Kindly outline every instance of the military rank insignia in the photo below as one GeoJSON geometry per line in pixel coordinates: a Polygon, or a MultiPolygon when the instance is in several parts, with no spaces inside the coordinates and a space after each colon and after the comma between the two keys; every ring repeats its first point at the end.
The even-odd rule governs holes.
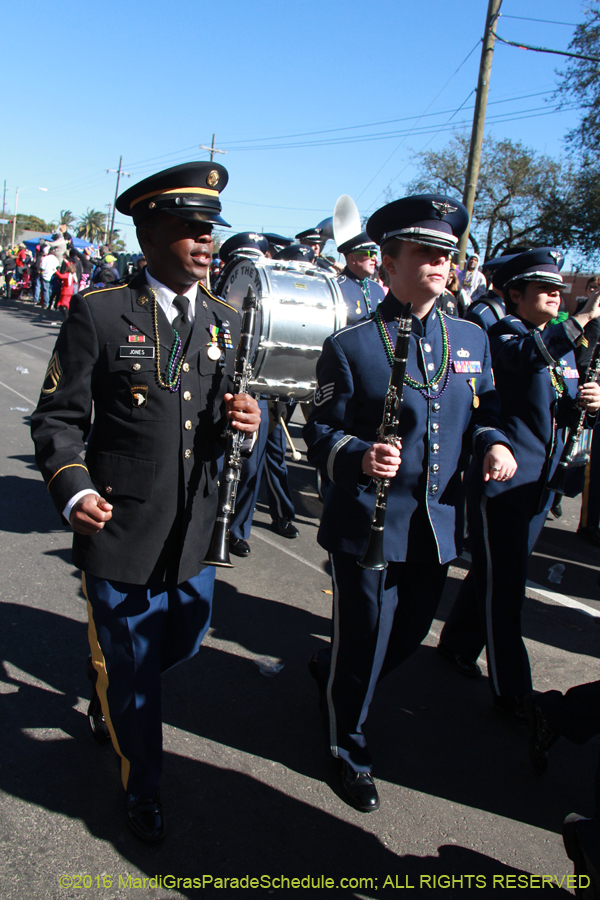
{"type": "Polygon", "coordinates": [[[132,404],[134,408],[141,408],[147,406],[148,386],[144,385],[132,385],[130,389],[132,400],[132,404]]]}
{"type": "Polygon", "coordinates": [[[54,352],[48,366],[42,387],[42,394],[51,394],[55,392],[59,384],[62,373],[58,353],[54,352]]]}

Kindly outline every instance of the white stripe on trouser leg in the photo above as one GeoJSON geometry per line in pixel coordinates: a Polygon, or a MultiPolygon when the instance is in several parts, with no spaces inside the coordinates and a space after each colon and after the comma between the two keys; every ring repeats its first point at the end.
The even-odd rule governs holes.
{"type": "Polygon", "coordinates": [[[338,758],[337,733],[337,726],[334,706],[332,699],[332,687],[334,678],[339,647],[339,594],[332,554],[329,554],[330,563],[332,571],[333,601],[333,639],[329,678],[327,686],[327,699],[329,722],[330,735],[329,735],[331,751],[334,757],[338,758]]]}
{"type": "Polygon", "coordinates": [[[487,654],[488,670],[491,675],[495,693],[500,696],[496,666],[493,631],[492,607],[493,577],[491,554],[489,542],[489,534],[487,516],[487,497],[483,496],[481,504],[481,509],[483,528],[483,533],[486,556],[486,576],[485,607],[487,642],[487,654]]]}

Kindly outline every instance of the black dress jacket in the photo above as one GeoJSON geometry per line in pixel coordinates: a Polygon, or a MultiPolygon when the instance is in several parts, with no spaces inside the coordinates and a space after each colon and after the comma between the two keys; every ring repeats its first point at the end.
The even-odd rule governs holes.
{"type": "Polygon", "coordinates": [[[193,327],[185,357],[179,389],[173,392],[160,386],[157,377],[157,352],[163,381],[175,334],[140,272],[129,284],[88,291],[72,297],[68,319],[63,323],[31,423],[37,462],[59,513],[77,492],[92,488],[113,505],[112,519],[94,536],[73,535],[73,564],[100,578],[136,584],[180,583],[198,574],[211,537],[216,513],[219,442],[225,427],[223,394],[229,389],[241,324],[238,312],[199,285],[193,327]],[[210,359],[206,351],[213,340],[209,326],[219,327],[223,347],[220,360],[210,359]],[[156,345],[154,323],[155,306],[161,346],[156,345]]]}

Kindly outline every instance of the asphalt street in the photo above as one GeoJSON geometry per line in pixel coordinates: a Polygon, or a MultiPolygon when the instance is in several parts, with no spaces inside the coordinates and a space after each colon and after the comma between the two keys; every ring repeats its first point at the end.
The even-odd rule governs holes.
{"type": "MultiPolygon", "coordinates": [[[[402,890],[439,897],[495,897],[511,887],[540,887],[542,875],[556,879],[552,896],[569,896],[567,877],[573,870],[562,846],[561,823],[569,812],[591,815],[593,779],[599,748],[595,741],[581,748],[560,740],[551,753],[548,772],[541,778],[531,770],[526,751],[526,730],[492,712],[485,659],[481,660],[483,679],[466,681],[434,652],[445,614],[469,563],[463,558],[454,566],[432,631],[416,655],[380,685],[366,726],[382,803],[380,811],[366,816],[347,806],[339,796],[336,767],[327,755],[315,686],[305,666],[310,655],[328,640],[331,598],[326,556],[316,542],[320,509],[313,471],[304,458],[289,465],[300,535],[292,542],[271,531],[267,504],[257,506],[249,557],[218,573],[213,624],[198,657],[164,676],[164,801],[169,836],[160,848],[145,848],[130,835],[123,821],[121,788],[113,750],[96,746],[87,726],[86,611],[78,574],[70,562],[70,534],[55,512],[34,462],[29,424],[61,320],[40,315],[33,305],[0,300],[0,638],[2,665],[0,684],[0,899],[5,900],[92,900],[293,896],[370,898],[397,895],[402,890]],[[261,675],[258,661],[284,665],[276,675],[261,675]],[[242,879],[264,877],[261,887],[242,879]]],[[[563,518],[546,526],[532,560],[523,624],[536,689],[559,688],[597,679],[600,650],[600,552],[575,536],[580,500],[565,501],[563,518]],[[560,584],[550,583],[547,570],[558,562],[566,567],[560,584]]],[[[290,430],[302,450],[300,420],[290,430]]]]}

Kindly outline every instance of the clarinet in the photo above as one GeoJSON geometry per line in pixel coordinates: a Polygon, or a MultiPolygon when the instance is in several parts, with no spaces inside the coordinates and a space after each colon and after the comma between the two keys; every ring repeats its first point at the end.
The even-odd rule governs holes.
{"type": "MultiPolygon", "coordinates": [[[[565,482],[567,470],[572,466],[576,455],[579,439],[584,429],[585,420],[587,413],[586,409],[575,405],[571,414],[568,435],[557,467],[547,486],[549,490],[553,491],[557,494],[564,495],[565,491],[565,482]]],[[[594,348],[586,373],[584,383],[590,383],[597,382],[600,376],[600,340],[594,348]]]]}
{"type": "MultiPolygon", "coordinates": [[[[229,529],[235,508],[237,491],[242,467],[241,447],[245,439],[244,433],[234,428],[228,423],[226,431],[226,448],[224,456],[224,463],[220,481],[217,515],[210,546],[202,564],[225,567],[233,567],[229,553],[229,529]]],[[[255,334],[257,317],[257,299],[253,289],[250,285],[242,306],[243,318],[240,340],[236,351],[234,380],[235,386],[233,393],[236,395],[246,393],[252,377],[252,351],[255,334]]]]}
{"type": "MultiPolygon", "coordinates": [[[[394,354],[394,360],[384,406],[384,412],[382,422],[377,432],[377,443],[396,444],[398,436],[399,413],[403,390],[412,326],[412,303],[407,303],[402,316],[398,321],[398,331],[394,354]]],[[[358,565],[365,569],[378,570],[387,568],[387,562],[384,557],[383,548],[384,529],[387,501],[391,478],[375,479],[375,506],[371,523],[371,528],[367,545],[358,565]]]]}

